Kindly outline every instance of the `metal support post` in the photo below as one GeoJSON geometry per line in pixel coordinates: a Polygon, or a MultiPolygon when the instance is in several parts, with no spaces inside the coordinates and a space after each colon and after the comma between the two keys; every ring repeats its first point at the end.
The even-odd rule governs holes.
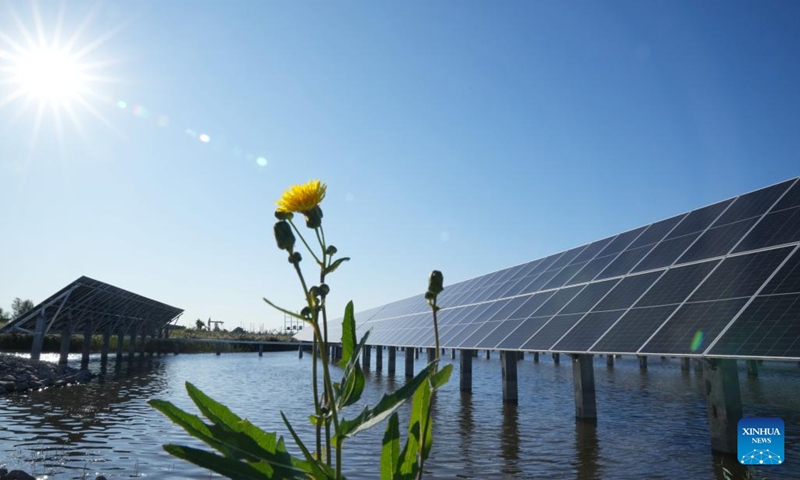
{"type": "Polygon", "coordinates": [[[412,378],[414,375],[414,361],[415,351],[414,347],[405,347],[405,376],[408,378],[412,378]]]}
{"type": "Polygon", "coordinates": [[[388,357],[387,374],[391,376],[395,375],[396,371],[396,346],[388,346],[388,357]]]}
{"type": "Polygon", "coordinates": [[[596,400],[594,376],[593,364],[594,356],[587,354],[573,355],[572,363],[573,365],[573,376],[575,403],[575,411],[576,419],[592,421],[596,421],[597,416],[596,409],[596,400]]]}
{"type": "Polygon", "coordinates": [[[503,402],[509,404],[517,405],[518,401],[517,372],[517,367],[516,352],[510,351],[501,351],[500,355],[502,366],[502,380],[503,402]]]}
{"type": "Polygon", "coordinates": [[[472,360],[474,355],[472,350],[461,350],[460,353],[459,372],[460,378],[460,392],[472,392],[472,360]]]}

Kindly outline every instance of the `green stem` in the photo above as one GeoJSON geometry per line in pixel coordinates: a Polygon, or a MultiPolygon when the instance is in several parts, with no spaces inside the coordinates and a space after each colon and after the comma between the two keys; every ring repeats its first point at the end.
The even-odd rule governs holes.
{"type": "Polygon", "coordinates": [[[313,250],[312,250],[308,244],[300,231],[296,226],[290,218],[288,221],[291,226],[295,231],[297,235],[301,240],[309,252],[318,264],[320,263],[320,262],[319,258],[315,255],[313,250]]]}
{"type": "MultiPolygon", "coordinates": [[[[418,460],[419,467],[416,479],[421,480],[423,475],[424,458],[423,453],[424,446],[427,438],[427,426],[431,424],[432,420],[432,410],[430,404],[427,411],[427,416],[426,423],[423,427],[421,433],[421,441],[418,454],[419,455],[418,460]]],[[[435,340],[435,355],[434,357],[437,364],[434,368],[433,375],[438,371],[438,362],[440,358],[440,348],[437,313],[437,299],[435,296],[430,303],[432,309],[433,317],[435,340]]],[[[432,405],[435,393],[435,392],[432,390],[430,400],[432,405]]]]}
{"type": "MultiPolygon", "coordinates": [[[[320,401],[318,393],[318,383],[317,360],[318,350],[320,353],[318,336],[316,334],[313,341],[312,366],[312,389],[314,398],[315,412],[318,419],[316,427],[316,446],[318,455],[322,455],[321,434],[321,427],[320,423],[322,419],[320,401]]],[[[301,283],[306,299],[308,306],[312,312],[312,319],[311,324],[315,331],[318,331],[318,325],[317,323],[318,317],[313,307],[313,303],[302,272],[300,268],[299,262],[292,262],[301,283]]]]}
{"type": "MultiPolygon", "coordinates": [[[[334,429],[337,436],[337,459],[340,459],[340,444],[342,439],[338,438],[338,432],[340,432],[337,409],[335,401],[332,401],[333,397],[333,390],[330,376],[328,354],[323,348],[320,352],[322,359],[324,385],[326,398],[331,399],[329,402],[330,411],[333,419],[334,429]]],[[[322,335],[318,323],[314,323],[314,333],[319,337],[320,341],[322,340],[322,335]]],[[[341,462],[337,460],[336,469],[336,478],[341,479],[341,462]]]]}

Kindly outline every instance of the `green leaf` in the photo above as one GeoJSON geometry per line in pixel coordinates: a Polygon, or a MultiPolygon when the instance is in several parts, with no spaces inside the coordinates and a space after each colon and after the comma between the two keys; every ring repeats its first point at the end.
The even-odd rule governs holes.
{"type": "Polygon", "coordinates": [[[453,368],[453,364],[448,364],[437,372],[431,376],[431,385],[434,389],[438,389],[444,385],[449,381],[453,368]]]}
{"type": "Polygon", "coordinates": [[[348,437],[352,436],[361,431],[369,428],[380,422],[393,413],[404,402],[413,396],[418,387],[424,383],[427,384],[428,379],[438,363],[432,361],[416,376],[405,385],[390,395],[384,395],[378,403],[373,408],[365,407],[359,416],[351,420],[340,420],[340,435],[348,437]]]}
{"type": "Polygon", "coordinates": [[[357,344],[355,330],[356,332],[356,327],[354,313],[354,306],[352,301],[349,301],[345,309],[344,317],[342,321],[342,336],[341,340],[342,346],[342,357],[339,366],[344,368],[350,360],[354,353],[357,344]]]}
{"type": "Polygon", "coordinates": [[[313,474],[315,479],[330,479],[335,478],[335,472],[325,464],[317,460],[311,453],[299,437],[283,412],[281,410],[281,416],[284,422],[298,447],[300,448],[306,460],[311,473],[313,474]]]}
{"type": "Polygon", "coordinates": [[[397,413],[395,411],[391,416],[388,422],[387,428],[383,438],[381,461],[381,480],[393,480],[398,467],[399,455],[399,422],[397,413]]]}
{"type": "Polygon", "coordinates": [[[333,263],[326,268],[324,270],[324,274],[327,275],[334,272],[343,262],[351,260],[350,259],[350,257],[342,257],[333,262],[333,263]]]}
{"type": "Polygon", "coordinates": [[[341,409],[358,401],[362,394],[366,383],[363,372],[358,361],[360,353],[364,347],[369,336],[370,332],[366,332],[359,343],[355,345],[346,365],[339,364],[343,367],[341,382],[334,386],[334,397],[337,407],[341,409]]]}
{"type": "Polygon", "coordinates": [[[269,471],[282,476],[292,476],[293,473],[307,471],[307,467],[302,461],[292,458],[285,448],[282,439],[274,440],[276,434],[267,434],[245,420],[240,424],[243,432],[235,432],[228,429],[214,425],[208,426],[198,417],[183,411],[169,402],[154,399],[147,402],[152,406],[183,428],[191,435],[199,439],[221,453],[227,458],[235,460],[246,460],[254,463],[262,461],[269,465],[269,471]]]}
{"type": "Polygon", "coordinates": [[[199,466],[215,472],[232,479],[256,480],[260,480],[273,477],[267,471],[261,470],[250,464],[244,463],[217,455],[206,451],[190,447],[168,444],[163,446],[164,450],[170,454],[199,466]]]}

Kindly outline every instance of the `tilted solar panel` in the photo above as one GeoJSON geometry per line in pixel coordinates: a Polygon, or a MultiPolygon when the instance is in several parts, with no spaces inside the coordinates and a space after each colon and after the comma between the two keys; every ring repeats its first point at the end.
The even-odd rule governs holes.
{"type": "MultiPolygon", "coordinates": [[[[520,265],[447,286],[439,298],[442,347],[601,353],[739,356],[800,359],[800,253],[800,181],[796,178],[520,265]]],[[[420,295],[370,310],[368,319],[356,318],[375,334],[370,343],[420,347],[433,347],[431,312],[420,295]]]]}

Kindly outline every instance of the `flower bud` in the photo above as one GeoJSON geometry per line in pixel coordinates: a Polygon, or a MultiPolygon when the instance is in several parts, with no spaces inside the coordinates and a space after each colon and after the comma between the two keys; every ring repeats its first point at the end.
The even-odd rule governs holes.
{"type": "Polygon", "coordinates": [[[310,314],[311,312],[309,308],[310,307],[304,307],[301,311],[300,315],[306,318],[310,318],[310,314]]]}
{"type": "Polygon", "coordinates": [[[306,220],[306,224],[308,228],[316,229],[320,227],[323,216],[322,210],[319,206],[315,206],[315,207],[308,211],[303,212],[305,216],[306,220]]]}
{"type": "Polygon", "coordinates": [[[274,234],[276,241],[278,247],[282,250],[292,251],[295,243],[295,237],[289,224],[286,221],[282,220],[274,224],[274,234]]]}
{"type": "Polygon", "coordinates": [[[326,250],[326,254],[331,256],[336,254],[338,251],[338,250],[335,246],[331,245],[329,245],[326,250]]]}
{"type": "Polygon", "coordinates": [[[434,297],[443,291],[443,273],[437,270],[435,270],[430,273],[429,280],[428,292],[432,294],[434,297]]]}
{"type": "Polygon", "coordinates": [[[289,212],[275,211],[274,216],[279,220],[289,220],[293,219],[293,213],[289,212]]]}
{"type": "Polygon", "coordinates": [[[299,263],[302,261],[302,257],[300,253],[298,252],[293,252],[289,257],[288,259],[289,263],[294,264],[299,263]]]}
{"type": "Polygon", "coordinates": [[[319,287],[320,294],[323,296],[327,296],[328,295],[330,291],[330,287],[326,284],[322,283],[319,287]]]}
{"type": "Polygon", "coordinates": [[[320,291],[319,287],[315,286],[313,286],[309,289],[309,293],[312,297],[316,297],[315,298],[320,296],[320,291]]]}

